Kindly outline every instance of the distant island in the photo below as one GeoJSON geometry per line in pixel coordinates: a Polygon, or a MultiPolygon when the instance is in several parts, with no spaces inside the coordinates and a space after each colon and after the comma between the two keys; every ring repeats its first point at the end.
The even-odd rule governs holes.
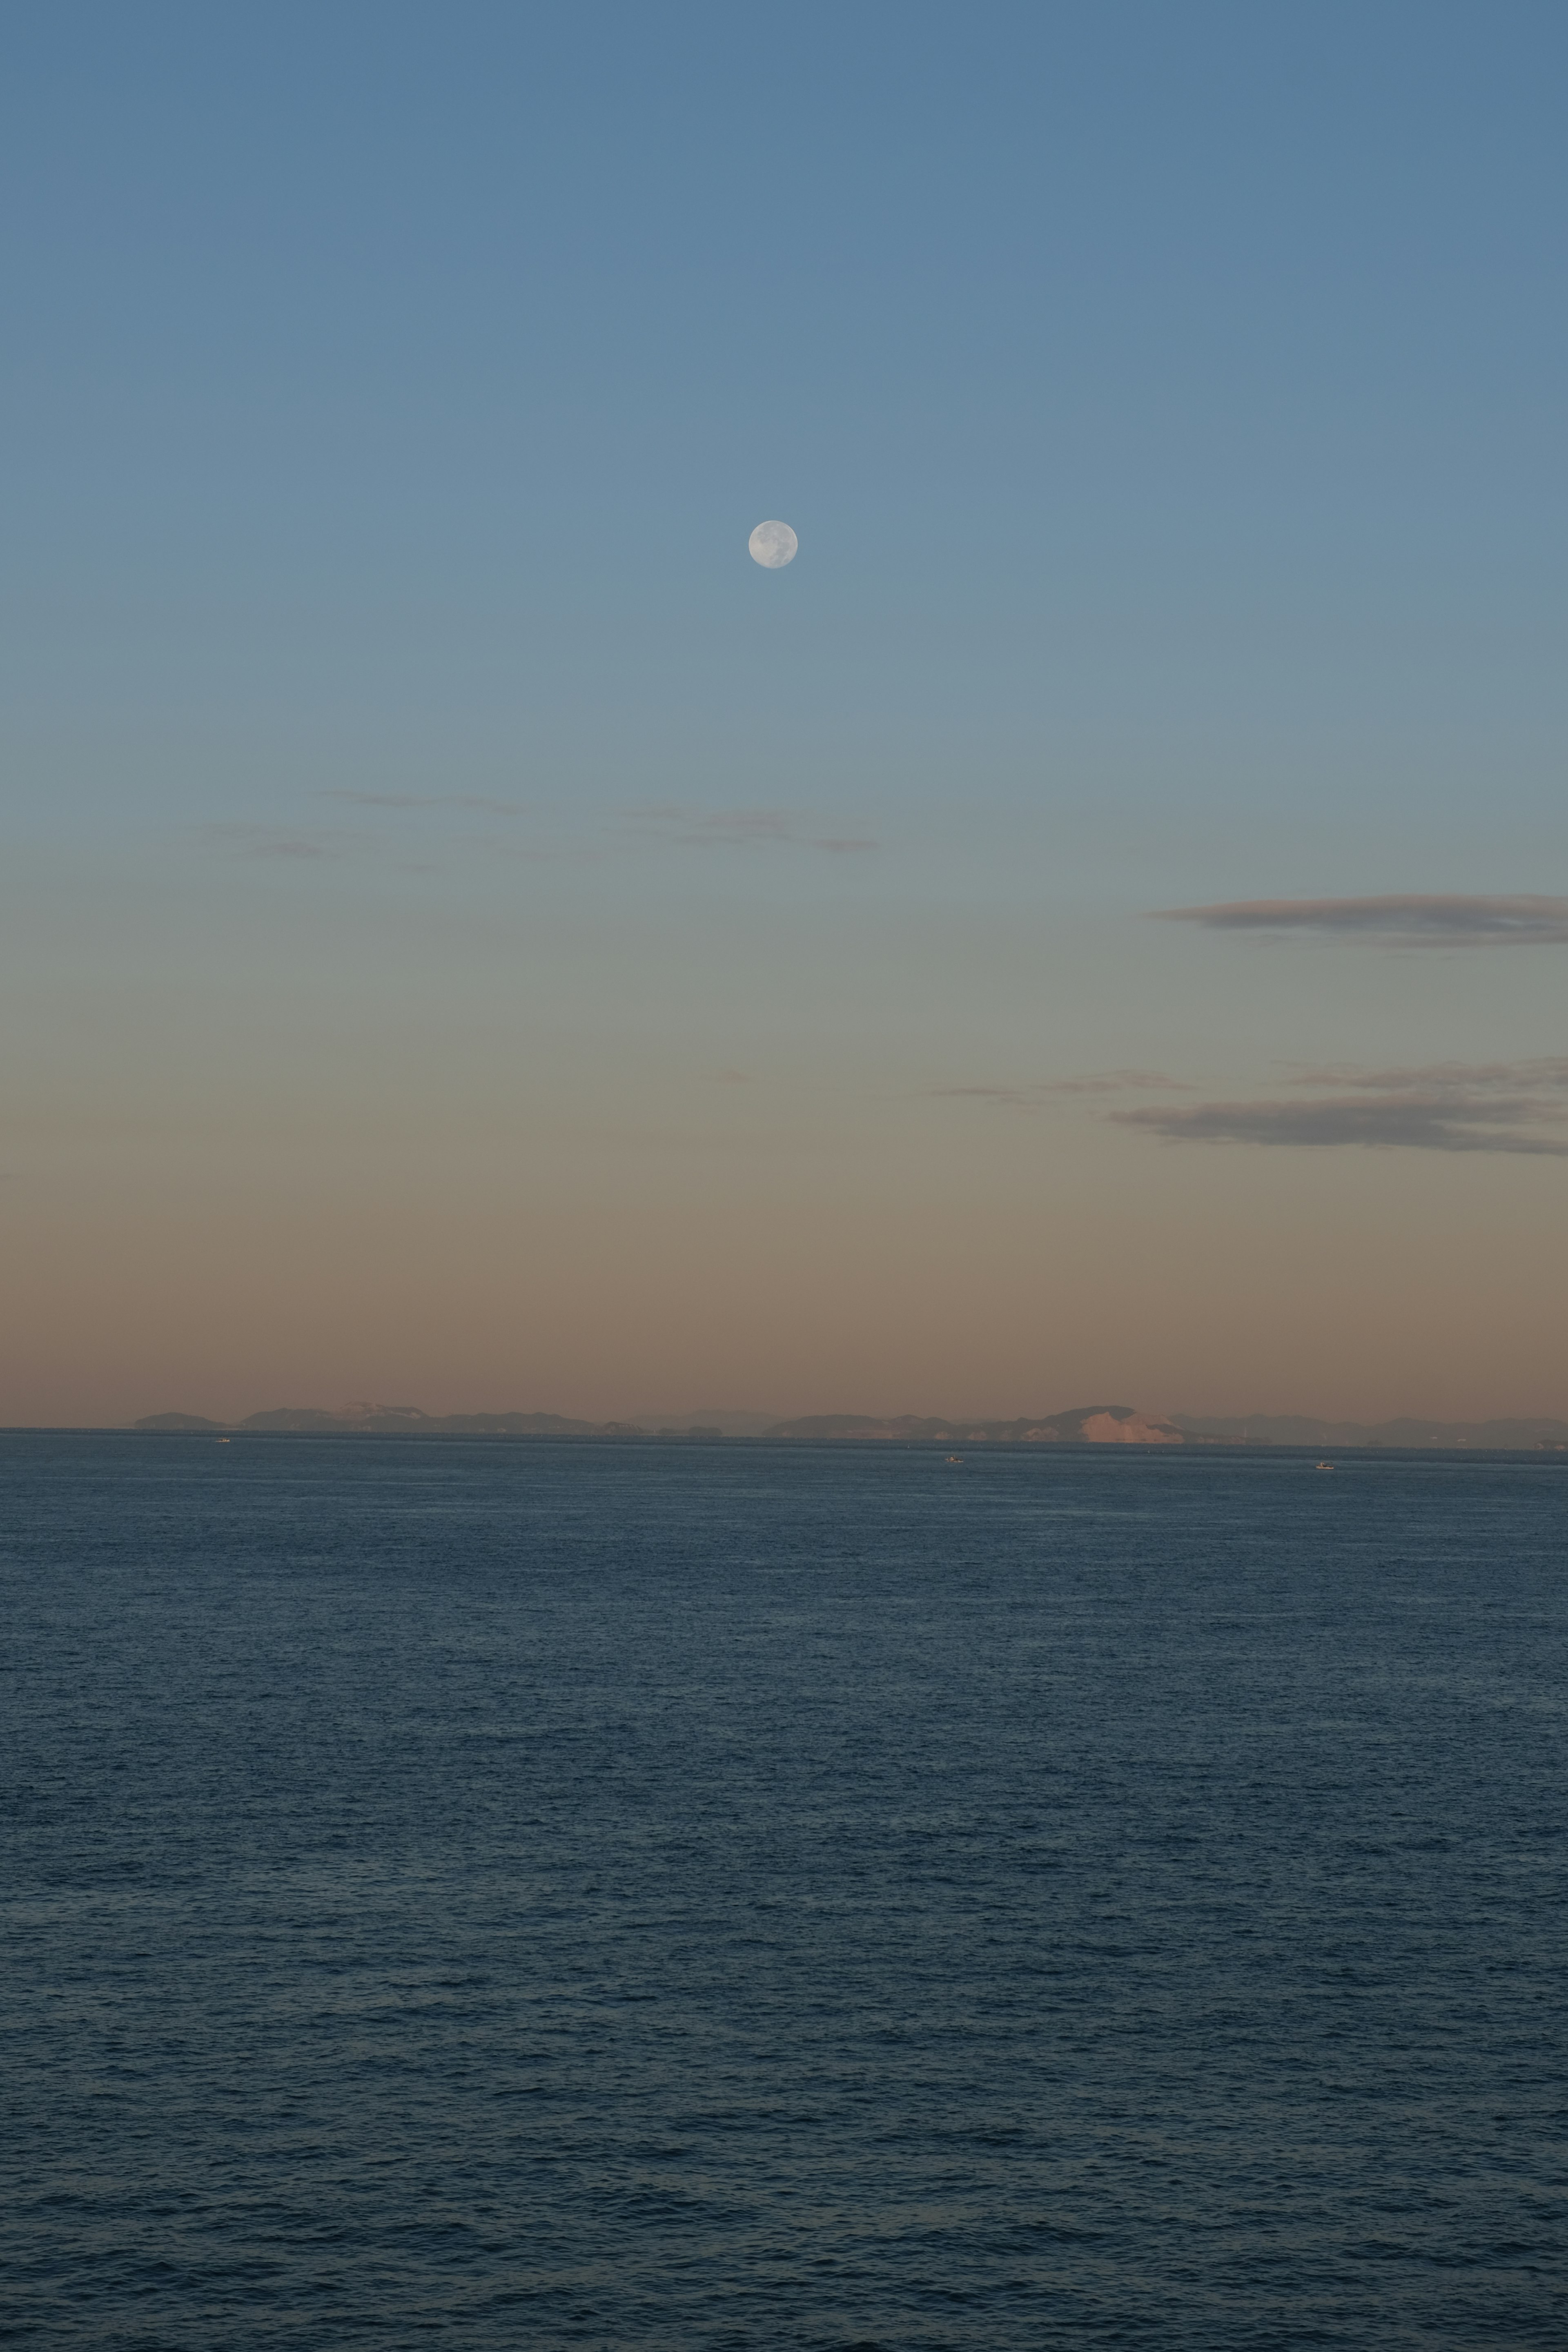
{"type": "Polygon", "coordinates": [[[637,1436],[650,1433],[639,1423],[611,1422],[600,1423],[548,1413],[523,1413],[431,1415],[416,1407],[368,1404],[349,1404],[331,1411],[310,1408],[282,1408],[253,1413],[238,1423],[226,1423],[195,1415],[169,1412],[145,1417],[132,1424],[138,1431],[171,1433],[237,1431],[258,1433],[414,1435],[456,1434],[516,1437],[637,1436]]]}
{"type": "Polygon", "coordinates": [[[1124,1404],[1093,1404],[1048,1416],[996,1421],[961,1418],[821,1414],[769,1422],[760,1415],[723,1413],[708,1422],[686,1415],[661,1425],[655,1415],[642,1422],[592,1422],[545,1412],[430,1415],[416,1407],[352,1403],[334,1410],[279,1407],[229,1424],[194,1414],[163,1412],[134,1422],[137,1432],[155,1433],[221,1433],[594,1438],[659,1437],[674,1441],[728,1441],[740,1434],[752,1441],[805,1444],[879,1443],[1304,1446],[1315,1449],[1470,1447],[1507,1450],[1568,1450],[1568,1422],[1548,1418],[1455,1423],[1403,1418],[1372,1424],[1296,1416],[1152,1417],[1124,1404]]]}

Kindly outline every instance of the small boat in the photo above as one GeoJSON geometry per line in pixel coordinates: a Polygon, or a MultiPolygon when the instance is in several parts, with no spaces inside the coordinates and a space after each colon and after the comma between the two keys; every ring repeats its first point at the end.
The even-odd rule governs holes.
{"type": "Polygon", "coordinates": [[[947,1465],[958,1465],[962,1466],[964,1458],[954,1454],[945,1457],[947,1465]]]}
{"type": "Polygon", "coordinates": [[[1314,1469],[1320,1472],[1332,1472],[1336,1466],[1331,1461],[1321,1460],[1314,1465],[1314,1469]]]}

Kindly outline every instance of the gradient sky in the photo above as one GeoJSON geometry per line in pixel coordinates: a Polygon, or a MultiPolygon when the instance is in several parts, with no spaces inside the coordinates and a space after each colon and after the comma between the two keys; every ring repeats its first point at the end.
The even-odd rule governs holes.
{"type": "Polygon", "coordinates": [[[0,104],[5,301],[0,1009],[0,1421],[74,1422],[372,1399],[445,1409],[1048,1412],[1102,1398],[1185,1412],[1568,1413],[1568,732],[1566,16],[1559,5],[84,5],[8,10],[0,104]],[[801,536],[787,572],[749,562],[747,532],[777,515],[801,536]]]}

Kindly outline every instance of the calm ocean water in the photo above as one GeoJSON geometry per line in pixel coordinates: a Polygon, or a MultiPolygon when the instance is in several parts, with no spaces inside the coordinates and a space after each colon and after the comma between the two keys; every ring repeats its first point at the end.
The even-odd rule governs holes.
{"type": "Polygon", "coordinates": [[[28,1436],[0,1437],[5,1639],[0,2261],[6,2341],[72,2347],[1374,2347],[1568,2345],[1568,1457],[1345,1456],[1331,1478],[1293,1455],[1089,1450],[928,1450],[28,1436]]]}

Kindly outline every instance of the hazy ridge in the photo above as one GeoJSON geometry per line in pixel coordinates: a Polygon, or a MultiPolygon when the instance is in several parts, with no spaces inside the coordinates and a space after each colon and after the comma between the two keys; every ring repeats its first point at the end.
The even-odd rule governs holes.
{"type": "Polygon", "coordinates": [[[710,1423],[690,1416],[599,1423],[546,1412],[430,1415],[416,1407],[356,1403],[335,1409],[277,1408],[229,1423],[176,1412],[148,1415],[132,1424],[137,1431],[167,1433],[237,1431],[263,1433],[470,1435],[521,1438],[661,1436],[710,1441],[738,1436],[795,1443],[877,1443],[1234,1444],[1350,1448],[1477,1447],[1510,1450],[1568,1448],[1568,1422],[1545,1417],[1453,1423],[1405,1418],[1371,1424],[1300,1416],[1151,1417],[1127,1405],[1089,1405],[1050,1415],[992,1421],[964,1418],[820,1414],[768,1422],[764,1416],[717,1411],[710,1423]]]}

